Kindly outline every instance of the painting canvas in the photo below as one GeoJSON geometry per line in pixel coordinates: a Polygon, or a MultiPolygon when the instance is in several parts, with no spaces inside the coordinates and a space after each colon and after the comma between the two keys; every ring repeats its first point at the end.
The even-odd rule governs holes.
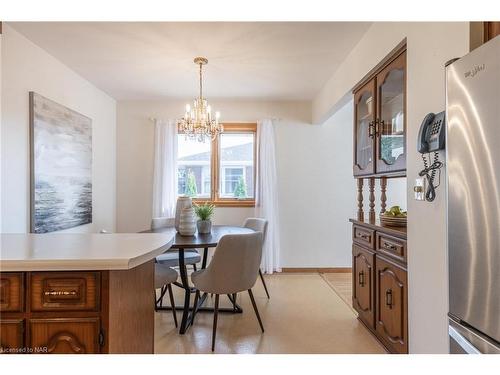
{"type": "Polygon", "coordinates": [[[35,233],[46,233],[74,227],[87,224],[92,222],[92,120],[85,116],[33,92],[30,92],[31,172],[31,231],[35,233]]]}

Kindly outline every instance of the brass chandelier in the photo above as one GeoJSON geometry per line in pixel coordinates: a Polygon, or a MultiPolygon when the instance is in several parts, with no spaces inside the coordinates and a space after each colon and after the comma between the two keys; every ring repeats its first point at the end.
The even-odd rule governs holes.
{"type": "Polygon", "coordinates": [[[199,66],[199,97],[194,100],[193,107],[188,104],[187,103],[184,117],[177,121],[178,129],[188,137],[192,139],[196,139],[201,142],[204,142],[207,138],[212,140],[216,138],[218,134],[223,131],[223,125],[219,123],[220,112],[215,112],[215,119],[212,113],[211,107],[203,96],[202,89],[203,89],[202,80],[202,67],[208,63],[208,59],[204,57],[196,57],[193,62],[199,66]]]}

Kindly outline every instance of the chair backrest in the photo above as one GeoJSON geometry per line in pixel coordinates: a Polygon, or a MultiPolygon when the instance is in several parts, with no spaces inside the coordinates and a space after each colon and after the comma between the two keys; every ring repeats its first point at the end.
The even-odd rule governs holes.
{"type": "Polygon", "coordinates": [[[263,234],[260,232],[245,234],[231,234],[223,236],[220,240],[216,248],[212,259],[205,272],[206,276],[205,283],[210,284],[210,290],[215,293],[220,294],[225,294],[241,292],[252,288],[256,281],[261,261],[262,253],[262,244],[263,234]]]}
{"type": "Polygon", "coordinates": [[[244,223],[243,227],[251,229],[257,232],[262,232],[263,234],[263,241],[265,241],[268,224],[268,222],[266,219],[258,218],[247,218],[244,223]]]}
{"type": "Polygon", "coordinates": [[[160,217],[156,218],[153,218],[151,222],[151,230],[158,229],[166,227],[173,227],[174,225],[174,218],[171,218],[160,217]]]}

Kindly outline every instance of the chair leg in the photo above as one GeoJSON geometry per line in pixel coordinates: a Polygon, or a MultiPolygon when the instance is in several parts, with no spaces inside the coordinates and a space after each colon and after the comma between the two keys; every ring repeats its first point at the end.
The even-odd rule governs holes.
{"type": "Polygon", "coordinates": [[[197,271],[197,267],[196,264],[193,264],[193,270],[196,271],[197,271]]]}
{"type": "Polygon", "coordinates": [[[195,318],[197,311],[197,307],[200,296],[200,291],[198,290],[196,290],[194,302],[192,316],[191,323],[193,326],[195,318]]]}
{"type": "Polygon", "coordinates": [[[216,334],[217,324],[218,311],[219,303],[219,296],[217,293],[215,296],[214,315],[213,325],[212,342],[212,352],[214,351],[215,345],[216,334]]]}
{"type": "Polygon", "coordinates": [[[266,294],[268,299],[270,299],[270,295],[269,295],[266,283],[261,270],[259,268],[259,272],[260,278],[264,287],[265,291],[266,294]]]}
{"type": "Polygon", "coordinates": [[[164,286],[161,289],[160,297],[158,298],[156,298],[156,289],[154,290],[155,302],[155,309],[156,311],[159,307],[161,308],[162,306],[163,298],[167,290],[164,286]]]}
{"type": "Polygon", "coordinates": [[[176,314],[176,310],[175,303],[172,290],[171,284],[168,284],[167,287],[169,294],[170,301],[171,305],[174,322],[176,328],[178,327],[178,323],[176,314]]]}
{"type": "Polygon", "coordinates": [[[161,291],[161,295],[159,303],[160,307],[163,307],[163,299],[165,292],[165,286],[162,286],[161,291]]]}
{"type": "Polygon", "coordinates": [[[248,291],[252,304],[260,326],[263,333],[264,333],[264,328],[259,314],[257,306],[255,302],[253,294],[251,289],[248,289],[248,291]]]}

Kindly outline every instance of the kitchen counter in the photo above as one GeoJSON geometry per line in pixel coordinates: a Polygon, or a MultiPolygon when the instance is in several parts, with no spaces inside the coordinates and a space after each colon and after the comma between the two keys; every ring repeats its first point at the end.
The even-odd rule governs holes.
{"type": "Polygon", "coordinates": [[[154,353],[154,258],[169,249],[173,242],[175,230],[161,233],[123,234],[0,234],[0,293],[2,297],[0,305],[0,353],[154,353]]]}
{"type": "Polygon", "coordinates": [[[158,234],[39,234],[0,234],[0,271],[5,272],[17,271],[100,270],[127,270],[138,266],[154,258],[170,248],[175,235],[175,231],[158,234]]]}

